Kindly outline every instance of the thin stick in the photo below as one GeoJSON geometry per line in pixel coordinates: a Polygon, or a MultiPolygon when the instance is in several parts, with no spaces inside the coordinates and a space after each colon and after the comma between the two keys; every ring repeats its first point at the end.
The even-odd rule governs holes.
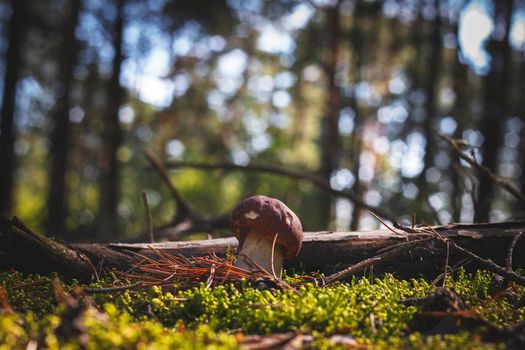
{"type": "Polygon", "coordinates": [[[403,231],[406,233],[420,233],[420,231],[418,229],[414,228],[414,220],[412,223],[412,227],[405,226],[396,221],[394,221],[393,224],[394,227],[403,231]]]}
{"type": "Polygon", "coordinates": [[[122,291],[135,289],[141,287],[143,284],[143,282],[139,282],[129,285],[117,286],[113,287],[101,288],[84,288],[83,290],[88,293],[91,294],[109,293],[122,291]]]}
{"type": "Polygon", "coordinates": [[[274,255],[276,243],[278,237],[278,233],[276,233],[272,244],[271,261],[271,266],[273,277],[277,279],[276,272],[275,274],[274,261],[274,255]]]}
{"type": "Polygon", "coordinates": [[[397,235],[401,235],[403,234],[396,231],[387,224],[386,223],[386,222],[377,215],[371,211],[368,211],[368,212],[384,225],[386,228],[392,232],[397,235]]]}
{"type": "Polygon", "coordinates": [[[519,275],[505,268],[498,265],[490,260],[485,259],[466,249],[458,245],[453,241],[440,235],[434,228],[428,227],[426,232],[433,232],[439,240],[445,243],[449,242],[451,247],[460,253],[469,257],[476,261],[481,267],[485,269],[500,275],[510,281],[515,282],[525,287],[525,277],[519,275]]]}
{"type": "Polygon", "coordinates": [[[448,241],[446,247],[446,252],[445,267],[443,275],[443,280],[442,287],[445,287],[447,274],[448,272],[449,266],[449,262],[450,246],[448,241]]]}
{"type": "Polygon", "coordinates": [[[9,303],[9,300],[8,295],[4,287],[0,286],[0,301],[1,311],[4,313],[13,313],[13,310],[9,303]]]}
{"type": "MultiPolygon", "coordinates": [[[[454,272],[455,271],[460,267],[469,262],[471,260],[468,258],[463,258],[453,266],[449,268],[450,272],[454,272]]],[[[442,273],[436,277],[432,282],[433,284],[437,284],[438,281],[439,283],[439,280],[445,277],[445,273],[442,273]]]]}
{"type": "Polygon", "coordinates": [[[522,237],[523,233],[524,232],[521,232],[516,235],[513,238],[509,246],[506,261],[506,269],[512,271],[512,262],[514,249],[516,245],[518,240],[522,237]]]}
{"type": "Polygon", "coordinates": [[[516,187],[506,180],[495,174],[487,167],[477,162],[462,151],[458,145],[458,141],[447,136],[442,134],[437,134],[450,145],[455,153],[462,159],[466,162],[473,167],[477,169],[483,174],[488,177],[491,181],[505,190],[521,201],[525,201],[525,195],[519,191],[516,187]]]}
{"type": "Polygon", "coordinates": [[[147,192],[143,190],[142,195],[143,202],[146,210],[147,217],[148,231],[150,243],[155,243],[153,222],[151,209],[149,204],[147,192]]]}
{"type": "Polygon", "coordinates": [[[389,220],[393,221],[393,215],[380,208],[369,205],[363,201],[353,192],[349,190],[337,190],[331,187],[330,183],[326,179],[303,170],[296,170],[274,165],[254,164],[244,165],[240,165],[229,163],[204,163],[192,162],[170,161],[165,163],[169,169],[184,168],[191,168],[207,170],[222,169],[220,170],[233,171],[258,172],[275,174],[292,178],[298,180],[304,180],[309,182],[315,186],[335,196],[349,199],[355,204],[361,207],[372,211],[389,220]]]}
{"type": "MultiPolygon", "coordinates": [[[[389,246],[381,249],[376,252],[378,253],[382,253],[388,251],[389,251],[400,246],[403,246],[407,244],[411,244],[413,242],[412,241],[406,241],[389,246]]],[[[426,238],[421,238],[421,240],[432,240],[435,238],[430,236],[426,238]]],[[[406,237],[407,239],[409,238],[407,237],[406,237]]]]}
{"type": "Polygon", "coordinates": [[[428,239],[420,239],[410,242],[396,248],[372,257],[366,259],[345,269],[331,275],[325,278],[326,285],[331,284],[337,281],[361,271],[369,267],[385,262],[394,258],[410,248],[418,245],[424,242],[428,241],[428,239]]]}
{"type": "Polygon", "coordinates": [[[166,168],[162,162],[156,156],[153,151],[147,149],[144,150],[144,154],[150,163],[153,167],[159,174],[165,183],[168,187],[176,203],[177,207],[177,216],[189,216],[187,215],[192,212],[189,206],[182,197],[176,188],[173,184],[169,176],[166,168]]]}

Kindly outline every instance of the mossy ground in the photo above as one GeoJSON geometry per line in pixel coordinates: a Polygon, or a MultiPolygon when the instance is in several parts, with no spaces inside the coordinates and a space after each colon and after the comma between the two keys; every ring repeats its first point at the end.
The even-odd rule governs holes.
{"type": "MultiPolygon", "coordinates": [[[[92,295],[95,307],[88,307],[81,317],[88,349],[171,349],[175,348],[196,349],[204,348],[221,349],[238,349],[243,334],[266,334],[292,332],[312,335],[314,340],[310,347],[321,349],[338,347],[327,339],[334,334],[348,335],[354,338],[360,348],[399,349],[491,349],[504,348],[504,344],[484,342],[476,331],[442,336],[426,336],[414,330],[414,315],[419,311],[417,306],[404,306],[402,299],[425,297],[435,286],[422,279],[403,280],[387,275],[371,280],[364,277],[326,287],[307,285],[300,287],[297,293],[291,290],[275,291],[254,289],[247,283],[236,286],[230,285],[207,288],[203,285],[189,290],[165,291],[155,287],[148,290],[105,293],[92,295]]],[[[56,331],[63,319],[66,306],[57,304],[55,291],[49,281],[58,277],[25,276],[17,272],[1,272],[0,283],[7,293],[7,300],[2,301],[3,310],[0,314],[0,349],[26,349],[30,343],[42,348],[57,349],[76,349],[81,347],[78,337],[63,337],[56,331]],[[14,310],[7,313],[9,307],[14,310]]],[[[517,308],[509,298],[491,299],[489,291],[492,284],[492,275],[486,271],[470,274],[460,272],[447,278],[446,285],[459,293],[470,309],[480,318],[500,327],[525,320],[525,307],[517,308]]],[[[73,291],[77,283],[73,281],[63,285],[66,291],[73,291]]],[[[110,279],[89,285],[89,287],[103,287],[109,284],[110,279]]],[[[522,295],[525,290],[517,286],[514,291],[522,295]]]]}

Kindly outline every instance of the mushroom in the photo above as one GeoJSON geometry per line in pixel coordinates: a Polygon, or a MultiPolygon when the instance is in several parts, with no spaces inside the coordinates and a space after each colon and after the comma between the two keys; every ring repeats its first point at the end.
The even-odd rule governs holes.
{"type": "Polygon", "coordinates": [[[273,198],[259,195],[250,197],[242,201],[233,211],[230,218],[230,223],[239,242],[239,257],[234,265],[249,270],[253,269],[253,265],[248,261],[251,260],[276,277],[282,277],[283,258],[292,258],[298,255],[301,247],[303,236],[303,230],[299,218],[282,202],[273,198]]]}

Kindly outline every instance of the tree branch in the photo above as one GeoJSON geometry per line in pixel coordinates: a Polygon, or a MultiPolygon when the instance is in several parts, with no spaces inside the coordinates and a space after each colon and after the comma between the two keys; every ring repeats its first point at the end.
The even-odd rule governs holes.
{"type": "Polygon", "coordinates": [[[519,191],[516,187],[506,180],[495,174],[487,167],[477,162],[463,152],[459,146],[459,141],[443,134],[437,134],[449,144],[457,155],[471,166],[476,169],[480,171],[483,175],[487,176],[490,180],[498,186],[505,190],[516,198],[521,201],[525,201],[525,195],[519,191]]]}
{"type": "MultiPolygon", "coordinates": [[[[156,236],[160,238],[175,240],[180,239],[180,237],[187,233],[198,232],[209,232],[215,229],[226,228],[229,226],[229,215],[225,214],[217,217],[209,218],[205,218],[193,210],[189,204],[185,201],[171,180],[167,170],[165,166],[151,150],[145,149],[144,154],[152,166],[158,173],[164,182],[168,187],[177,206],[177,211],[175,216],[171,222],[156,229],[156,236]]],[[[129,241],[144,240],[143,235],[136,236],[129,241]]],[[[150,233],[149,238],[153,237],[150,233]]]]}
{"type": "Polygon", "coordinates": [[[316,175],[304,171],[294,170],[279,166],[273,165],[252,164],[248,165],[240,165],[229,163],[205,163],[174,161],[169,161],[165,163],[166,167],[170,169],[187,168],[192,168],[206,170],[214,170],[218,169],[228,171],[237,171],[263,173],[267,173],[279,175],[299,180],[304,180],[310,182],[315,186],[337,197],[347,198],[357,205],[369,210],[390,221],[394,221],[393,215],[380,208],[368,204],[359,199],[351,190],[339,190],[333,189],[328,181],[316,175]]]}
{"type": "Polygon", "coordinates": [[[190,207],[182,197],[176,188],[173,184],[170,178],[167,170],[162,162],[158,158],[153,151],[147,149],[144,150],[144,154],[152,166],[158,173],[161,177],[164,182],[168,187],[177,206],[177,213],[175,221],[177,221],[177,217],[187,217],[191,211],[190,207]]]}

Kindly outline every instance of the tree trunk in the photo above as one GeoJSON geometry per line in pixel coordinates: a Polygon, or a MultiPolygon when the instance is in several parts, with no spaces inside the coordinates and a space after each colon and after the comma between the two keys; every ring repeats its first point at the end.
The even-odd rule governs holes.
{"type": "Polygon", "coordinates": [[[14,184],[15,157],[14,150],[15,135],[14,118],[16,102],[16,88],[19,72],[21,36],[24,17],[23,12],[26,5],[26,0],[11,0],[12,13],[9,22],[9,29],[8,46],[6,57],[5,74],[3,90],[3,96],[1,112],[0,133],[0,162],[2,170],[2,174],[0,177],[0,213],[11,213],[13,201],[12,196],[14,184]]]}
{"type": "MultiPolygon", "coordinates": [[[[520,160],[521,176],[519,176],[519,187],[521,193],[525,193],[525,103],[522,102],[525,101],[525,42],[522,49],[520,62],[521,66],[521,78],[517,86],[521,89],[521,101],[520,106],[518,111],[522,123],[521,134],[521,138],[519,147],[520,160]]],[[[525,217],[525,202],[520,201],[517,206],[518,212],[516,217],[525,217]]]]}
{"type": "MultiPolygon", "coordinates": [[[[332,174],[338,167],[341,154],[341,142],[338,127],[339,118],[341,103],[341,93],[336,81],[337,67],[341,42],[340,13],[341,0],[337,4],[326,9],[326,18],[329,34],[329,46],[326,53],[324,66],[327,79],[325,106],[325,116],[322,121],[321,132],[321,176],[329,182],[332,174]]],[[[332,199],[329,195],[321,194],[320,202],[320,215],[325,221],[324,227],[328,227],[332,217],[332,199]]]]}
{"type": "Polygon", "coordinates": [[[103,143],[99,158],[100,183],[99,198],[99,211],[98,215],[99,225],[99,233],[104,236],[98,237],[102,240],[109,240],[114,237],[118,236],[119,229],[117,212],[119,197],[119,166],[117,157],[117,153],[122,141],[122,133],[119,121],[119,110],[124,98],[124,93],[120,83],[120,76],[123,56],[124,5],[126,0],[116,0],[116,17],[112,35],[115,54],[112,63],[112,74],[109,81],[107,95],[107,109],[104,129],[102,133],[103,143]]]}
{"type": "MultiPolygon", "coordinates": [[[[362,145],[362,136],[363,118],[360,112],[356,94],[354,88],[349,105],[354,113],[354,128],[352,134],[351,148],[349,153],[351,156],[352,168],[352,172],[354,176],[354,182],[352,189],[355,194],[358,198],[362,198],[362,192],[361,179],[359,174],[359,170],[361,165],[360,160],[362,145]]],[[[363,1],[357,3],[351,33],[350,39],[355,59],[352,73],[354,87],[361,81],[361,75],[360,70],[363,63],[364,54],[363,26],[362,18],[364,14],[361,8],[363,1]]],[[[354,231],[358,230],[362,207],[354,203],[350,225],[350,229],[354,231]]]]}
{"type": "MultiPolygon", "coordinates": [[[[158,255],[152,248],[174,255],[179,254],[189,257],[213,253],[223,256],[238,246],[235,237],[200,241],[190,241],[155,243],[115,244],[77,244],[65,245],[31,232],[19,220],[0,216],[0,268],[8,269],[12,268],[31,273],[46,273],[56,271],[70,277],[90,279],[97,266],[97,271],[114,268],[124,272],[146,256],[158,259],[158,255]]],[[[419,233],[403,233],[395,234],[387,229],[368,232],[305,232],[302,249],[298,257],[285,262],[285,267],[298,269],[302,271],[319,271],[328,274],[376,255],[383,249],[430,236],[419,233]]],[[[489,224],[455,224],[433,227],[441,236],[451,238],[455,243],[484,258],[491,259],[500,265],[504,265],[509,245],[513,237],[525,231],[525,222],[510,222],[489,224]]],[[[447,250],[441,242],[434,240],[415,246],[394,260],[390,260],[388,265],[374,267],[374,273],[393,272],[400,276],[416,277],[422,275],[434,277],[443,271],[447,250]]],[[[520,239],[515,247],[514,267],[525,267],[525,239],[520,239]]],[[[452,266],[465,257],[451,251],[449,266],[452,266]]],[[[468,267],[475,268],[479,265],[471,262],[468,267]]]]}
{"type": "MultiPolygon", "coordinates": [[[[461,139],[464,128],[465,122],[470,116],[469,112],[470,110],[469,106],[470,96],[467,88],[469,84],[468,66],[464,64],[460,61],[460,47],[458,42],[455,49],[452,76],[452,86],[455,96],[454,105],[452,109],[452,115],[457,123],[457,127],[453,135],[454,138],[461,139]]],[[[458,172],[460,168],[454,169],[454,166],[460,167],[460,157],[451,151],[450,173],[452,184],[451,198],[452,220],[455,222],[460,222],[462,205],[462,192],[461,177],[458,172]]],[[[451,29],[459,39],[459,21],[461,12],[464,8],[465,4],[462,5],[456,16],[456,20],[451,29]]]]}
{"type": "MultiPolygon", "coordinates": [[[[496,38],[498,30],[494,31],[488,45],[488,50],[491,55],[491,67],[490,71],[484,79],[484,107],[483,116],[480,127],[484,140],[482,147],[483,160],[482,164],[497,174],[498,159],[498,155],[502,140],[502,127],[503,121],[506,116],[509,69],[509,60],[511,52],[509,37],[513,4],[513,0],[495,1],[494,23],[496,28],[503,24],[505,30],[503,38],[496,38]]],[[[494,197],[494,183],[484,175],[479,178],[478,201],[475,210],[475,222],[484,222],[488,221],[491,207],[494,197]]]]}
{"type": "Polygon", "coordinates": [[[71,108],[71,91],[74,80],[73,75],[73,71],[76,64],[79,48],[75,33],[76,28],[78,24],[81,3],[80,0],[73,0],[65,6],[68,6],[63,15],[65,19],[63,26],[63,30],[64,36],[59,58],[60,67],[59,80],[61,84],[61,95],[57,97],[57,102],[53,116],[54,126],[50,139],[51,143],[51,161],[50,176],[49,180],[50,184],[48,196],[48,203],[47,232],[57,234],[66,234],[67,206],[67,175],[69,167],[68,161],[70,150],[71,130],[71,126],[69,118],[69,111],[71,108]]]}
{"type": "MultiPolygon", "coordinates": [[[[439,83],[439,77],[441,66],[442,42],[441,34],[442,20],[440,10],[440,1],[435,0],[434,5],[436,13],[433,23],[428,23],[431,27],[431,32],[428,40],[428,44],[423,46],[423,58],[426,63],[425,68],[425,75],[424,88],[426,99],[424,105],[423,135],[426,141],[423,163],[424,167],[418,178],[419,197],[427,199],[432,191],[431,185],[426,179],[427,171],[434,166],[434,159],[436,152],[436,145],[434,125],[438,115],[437,106],[438,95],[437,90],[439,83]]],[[[434,221],[438,220],[437,216],[432,218],[434,221]]],[[[433,212],[434,208],[428,208],[433,212]]],[[[426,205],[431,206],[427,202],[426,205]]]]}

